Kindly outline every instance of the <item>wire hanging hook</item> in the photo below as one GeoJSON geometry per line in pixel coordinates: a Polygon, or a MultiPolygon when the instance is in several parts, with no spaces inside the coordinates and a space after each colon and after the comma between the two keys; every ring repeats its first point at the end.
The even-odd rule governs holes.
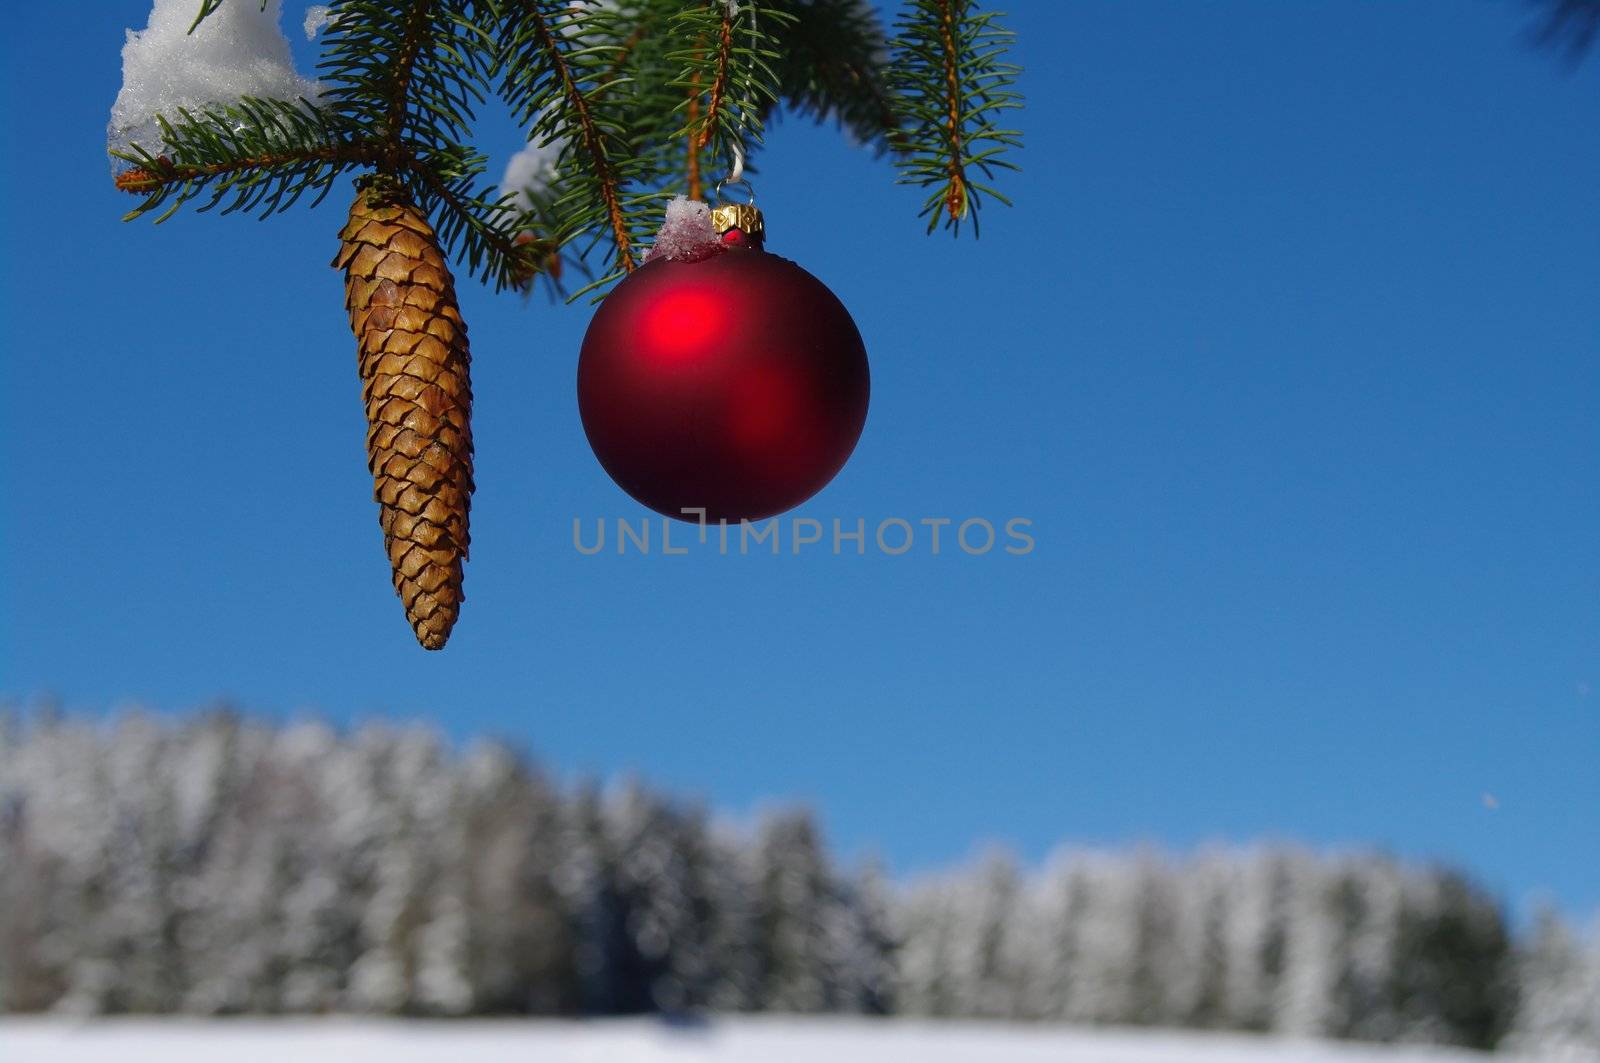
{"type": "MultiPolygon", "coordinates": [[[[730,144],[731,164],[727,175],[716,184],[714,194],[718,202],[722,202],[723,188],[729,186],[742,186],[748,194],[748,203],[753,206],[756,202],[753,186],[744,178],[746,156],[741,137],[735,135],[730,144]]],[[[752,35],[756,33],[756,15],[753,6],[742,3],[738,0],[723,0],[729,19],[737,19],[742,13],[748,16],[752,35]]],[[[751,74],[747,66],[746,73],[746,98],[743,108],[748,109],[753,92],[751,85],[751,74]]],[[[743,127],[746,117],[741,108],[739,123],[743,127]]]]}
{"type": "Polygon", "coordinates": [[[739,187],[743,189],[747,197],[745,201],[750,207],[755,205],[756,197],[753,187],[743,176],[745,159],[744,152],[741,145],[735,140],[732,147],[732,165],[728,174],[716,183],[713,194],[717,205],[727,202],[723,194],[725,188],[739,187]]]}

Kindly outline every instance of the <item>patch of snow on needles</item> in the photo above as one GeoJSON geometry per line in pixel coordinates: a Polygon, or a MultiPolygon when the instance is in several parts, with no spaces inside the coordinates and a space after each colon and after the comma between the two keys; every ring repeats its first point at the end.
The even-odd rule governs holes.
{"type": "Polygon", "coordinates": [[[113,107],[108,132],[108,147],[121,151],[136,143],[154,153],[162,146],[156,114],[175,122],[180,107],[196,112],[208,106],[231,105],[244,96],[293,101],[301,96],[313,101],[320,95],[320,85],[295,71],[288,41],[280,27],[281,0],[271,0],[263,10],[257,0],[230,0],[189,34],[198,8],[197,0],[155,0],[146,29],[128,32],[123,50],[123,83],[113,107]]]}

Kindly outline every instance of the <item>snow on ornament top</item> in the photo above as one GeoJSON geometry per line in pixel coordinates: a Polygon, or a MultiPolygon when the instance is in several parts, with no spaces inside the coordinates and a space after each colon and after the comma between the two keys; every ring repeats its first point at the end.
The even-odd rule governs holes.
{"type": "Polygon", "coordinates": [[[271,0],[264,9],[254,0],[237,0],[223,5],[189,34],[196,12],[196,0],[155,0],[144,31],[128,30],[123,51],[123,84],[112,109],[108,132],[108,148],[126,151],[134,144],[155,153],[163,142],[156,114],[176,122],[181,107],[195,113],[205,108],[232,105],[245,96],[291,101],[303,97],[315,103],[322,87],[295,71],[288,40],[280,28],[281,0],[271,0]]]}
{"type": "Polygon", "coordinates": [[[712,222],[710,206],[706,203],[680,195],[674,198],[667,207],[665,219],[645,260],[646,263],[660,259],[679,262],[701,261],[726,249],[712,222]]]}

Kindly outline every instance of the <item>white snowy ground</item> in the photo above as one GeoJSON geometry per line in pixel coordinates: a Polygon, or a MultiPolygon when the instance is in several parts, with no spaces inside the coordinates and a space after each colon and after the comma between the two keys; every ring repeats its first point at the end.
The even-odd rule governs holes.
{"type": "Polygon", "coordinates": [[[468,1060],[561,1063],[1261,1063],[1271,1060],[1292,1063],[1463,1063],[1487,1058],[1471,1053],[1421,1048],[1394,1048],[1214,1035],[895,1021],[768,1019],[723,1020],[702,1026],[674,1027],[647,1020],[580,1023],[503,1021],[223,1020],[218,1021],[135,1019],[75,1023],[54,1019],[0,1021],[0,1061],[7,1063],[458,1063],[468,1060]]]}

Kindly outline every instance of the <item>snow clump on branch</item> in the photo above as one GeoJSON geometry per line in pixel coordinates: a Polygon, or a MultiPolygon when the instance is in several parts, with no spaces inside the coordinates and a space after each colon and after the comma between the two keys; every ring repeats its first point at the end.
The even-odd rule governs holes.
{"type": "Polygon", "coordinates": [[[564,138],[558,138],[547,144],[529,143],[509,160],[500,186],[502,191],[512,193],[516,207],[522,210],[531,210],[534,206],[534,199],[545,195],[555,183],[559,158],[566,142],[564,138]]]}
{"type": "Polygon", "coordinates": [[[320,32],[334,21],[330,5],[319,4],[310,6],[307,10],[303,24],[303,28],[307,40],[313,40],[320,32]]]}
{"type": "Polygon", "coordinates": [[[112,109],[107,145],[114,150],[128,150],[134,143],[156,154],[162,143],[157,114],[172,122],[180,120],[180,108],[196,113],[208,107],[233,105],[243,96],[293,101],[302,97],[315,103],[321,86],[295,71],[288,40],[280,28],[281,0],[270,0],[264,10],[256,0],[229,0],[190,33],[197,7],[195,0],[155,0],[144,31],[128,30],[123,51],[123,84],[112,109]]]}

